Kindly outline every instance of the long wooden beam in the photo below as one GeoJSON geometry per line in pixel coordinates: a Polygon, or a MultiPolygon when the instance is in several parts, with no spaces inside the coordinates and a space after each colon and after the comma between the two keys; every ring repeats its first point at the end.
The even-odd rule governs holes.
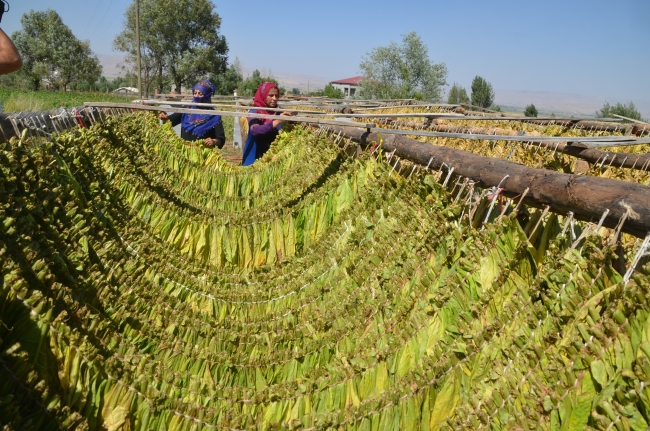
{"type": "MultiPolygon", "coordinates": [[[[566,145],[568,144],[559,144],[555,149],[559,152],[579,158],[593,164],[600,163],[605,166],[613,166],[619,168],[626,168],[645,171],[650,171],[650,153],[640,154],[617,152],[611,152],[594,149],[589,148],[580,144],[566,145]]],[[[550,148],[552,146],[546,145],[550,148]]]]}
{"type": "Polygon", "coordinates": [[[483,157],[464,151],[424,143],[398,135],[369,133],[356,128],[344,127],[332,127],[330,131],[360,143],[362,147],[383,141],[382,145],[385,152],[395,152],[396,156],[409,160],[420,165],[438,169],[445,166],[449,169],[454,167],[454,174],[470,179],[482,188],[497,187],[500,183],[505,195],[512,198],[523,195],[525,190],[529,190],[524,199],[525,204],[540,208],[548,206],[556,213],[565,214],[572,212],[577,219],[597,223],[608,209],[609,211],[603,222],[606,227],[615,228],[621,219],[627,216],[621,230],[640,238],[645,237],[650,231],[650,187],[640,184],[610,179],[559,173],[553,171],[532,168],[500,159],[483,157]]]}
{"type": "MultiPolygon", "coordinates": [[[[537,136],[529,135],[523,136],[503,135],[464,133],[458,133],[436,132],[404,130],[374,128],[373,132],[390,135],[390,134],[410,136],[418,136],[480,140],[512,141],[517,142],[533,142],[537,143],[542,142],[556,143],[561,142],[570,143],[579,142],[591,148],[600,147],[611,147],[650,144],[650,138],[637,138],[622,136],[596,137],[567,137],[537,136]]],[[[359,127],[363,127],[363,124],[359,123],[359,127]]]]}
{"type": "MultiPolygon", "coordinates": [[[[626,168],[639,170],[650,171],[650,154],[646,153],[642,154],[621,152],[612,152],[589,148],[589,147],[579,143],[566,143],[538,142],[539,146],[572,156],[586,161],[593,164],[600,163],[620,168],[626,168]]],[[[482,128],[458,127],[453,125],[438,125],[427,126],[427,130],[443,132],[473,133],[488,134],[491,132],[498,135],[521,136],[517,130],[497,128],[494,129],[482,128]]],[[[389,123],[393,126],[400,128],[416,129],[423,126],[423,123],[411,122],[404,122],[397,121],[389,123]]],[[[523,137],[536,136],[542,136],[537,132],[530,132],[523,137]]]]}

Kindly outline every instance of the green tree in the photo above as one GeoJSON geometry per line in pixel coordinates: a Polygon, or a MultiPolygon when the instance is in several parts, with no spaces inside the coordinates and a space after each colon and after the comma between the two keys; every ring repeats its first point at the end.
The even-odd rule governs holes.
{"type": "Polygon", "coordinates": [[[465,104],[469,103],[469,98],[465,89],[455,82],[449,92],[447,103],[452,104],[465,104]]]}
{"type": "Polygon", "coordinates": [[[344,96],[342,91],[340,89],[334,88],[332,84],[330,83],[325,86],[325,87],[323,91],[324,96],[334,99],[343,99],[344,96]]]}
{"type": "Polygon", "coordinates": [[[245,97],[253,97],[258,88],[261,83],[266,81],[273,82],[277,84],[279,83],[276,80],[270,77],[262,77],[260,71],[255,69],[251,76],[246,78],[241,84],[238,88],[238,95],[245,97]]]}
{"type": "Polygon", "coordinates": [[[471,86],[471,104],[479,107],[486,108],[490,107],[494,101],[495,95],[491,84],[489,83],[483,78],[477,75],[473,80],[471,86]]]}
{"type": "Polygon", "coordinates": [[[233,95],[234,90],[238,89],[243,79],[241,64],[238,58],[235,58],[235,60],[222,74],[211,74],[210,77],[211,82],[215,85],[216,90],[216,94],[223,95],[233,95]]]}
{"type": "Polygon", "coordinates": [[[402,45],[393,42],[388,46],[375,48],[362,59],[360,65],[364,78],[361,82],[361,91],[364,97],[373,97],[385,99],[398,98],[413,98],[423,100],[442,100],[442,86],[446,85],[447,69],[445,63],[432,63],[429,57],[428,49],[415,31],[402,36],[402,45]]]}
{"type": "Polygon", "coordinates": [[[292,88],[291,93],[293,95],[297,96],[301,94],[300,90],[301,89],[293,87],[295,88],[292,88]]]}
{"type": "Polygon", "coordinates": [[[64,24],[59,15],[54,10],[40,11],[31,11],[23,15],[21,19],[22,29],[12,34],[12,38],[23,60],[23,67],[20,72],[29,82],[32,89],[39,90],[42,79],[47,79],[54,85],[58,86],[65,91],[72,82],[86,81],[95,82],[101,75],[102,69],[98,59],[92,52],[87,41],[81,41],[76,38],[68,26],[64,24]]]}
{"type": "Polygon", "coordinates": [[[534,104],[530,104],[525,108],[524,115],[527,117],[536,117],[538,116],[538,112],[534,104]]]}
{"type": "Polygon", "coordinates": [[[636,108],[632,101],[626,105],[618,103],[614,106],[610,106],[608,102],[606,102],[601,110],[596,112],[596,117],[602,118],[606,117],[610,117],[614,114],[637,120],[641,121],[642,119],[640,112],[636,108]]]}
{"type": "MultiPolygon", "coordinates": [[[[192,85],[197,81],[211,73],[218,74],[225,72],[228,48],[225,38],[219,33],[222,18],[214,11],[215,5],[209,0],[167,0],[163,2],[156,0],[140,0],[140,27],[148,30],[141,33],[142,64],[143,72],[159,91],[163,90],[167,80],[175,85],[175,91],[179,94],[183,85],[192,85]]],[[[137,55],[135,31],[135,4],[130,4],[125,13],[125,27],[114,41],[114,49],[127,53],[126,61],[135,67],[137,55]]]]}

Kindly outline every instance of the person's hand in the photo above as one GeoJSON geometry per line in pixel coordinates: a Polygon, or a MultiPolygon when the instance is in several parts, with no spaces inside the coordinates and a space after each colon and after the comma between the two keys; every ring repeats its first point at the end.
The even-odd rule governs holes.
{"type": "Polygon", "coordinates": [[[166,112],[160,112],[159,115],[159,119],[165,122],[169,120],[169,118],[166,112]]]}
{"type": "Polygon", "coordinates": [[[211,148],[218,144],[218,140],[214,138],[205,138],[204,141],[204,146],[211,148]]]}
{"type": "MultiPolygon", "coordinates": [[[[277,127],[285,122],[287,120],[274,120],[273,123],[274,127],[277,127]]],[[[293,116],[295,115],[291,112],[283,112],[279,115],[282,116],[293,116]]]]}

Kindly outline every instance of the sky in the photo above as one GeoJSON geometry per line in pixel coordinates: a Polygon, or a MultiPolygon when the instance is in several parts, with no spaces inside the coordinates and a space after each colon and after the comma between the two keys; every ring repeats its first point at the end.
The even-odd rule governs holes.
{"type": "MultiPolygon", "coordinates": [[[[237,56],[246,69],[318,76],[333,80],[360,75],[360,60],[374,48],[401,41],[401,36],[414,30],[427,46],[432,62],[444,62],[448,69],[448,84],[456,82],[469,89],[473,78],[479,74],[497,89],[518,91],[555,92],[604,97],[611,102],[650,101],[650,20],[650,0],[544,0],[465,0],[461,1],[409,0],[340,0],[318,1],[292,0],[213,1],[222,20],[220,32],[227,39],[231,63],[237,56]]],[[[99,55],[120,55],[112,50],[112,42],[123,26],[124,12],[132,0],[9,0],[12,9],[4,16],[0,27],[9,34],[21,28],[20,17],[30,10],[55,9],[79,39],[89,40],[93,51],[99,55]]]]}

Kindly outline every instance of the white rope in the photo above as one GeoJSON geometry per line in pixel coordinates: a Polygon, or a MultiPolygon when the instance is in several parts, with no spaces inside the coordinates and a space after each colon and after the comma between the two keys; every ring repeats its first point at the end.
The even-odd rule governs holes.
{"type": "Polygon", "coordinates": [[[483,223],[486,224],[489,218],[497,200],[500,194],[503,189],[501,186],[505,180],[509,178],[510,176],[508,173],[500,182],[497,186],[494,192],[491,196],[492,196],[492,201],[489,209],[483,223]]]}
{"type": "Polygon", "coordinates": [[[628,283],[636,268],[640,260],[645,254],[647,250],[650,245],[650,234],[648,234],[639,249],[632,263],[629,268],[624,277],[624,283],[628,283]]]}

